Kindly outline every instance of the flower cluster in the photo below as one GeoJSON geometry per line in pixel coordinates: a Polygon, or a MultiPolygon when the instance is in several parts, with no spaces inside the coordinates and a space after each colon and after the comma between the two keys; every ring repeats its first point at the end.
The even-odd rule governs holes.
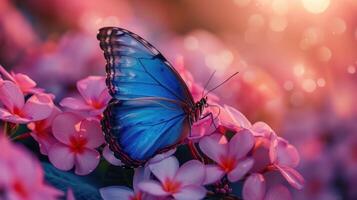
{"type": "MultiPolygon", "coordinates": [[[[173,154],[175,150],[157,156],[148,162],[145,167],[136,170],[133,182],[134,190],[121,186],[115,186],[105,187],[100,190],[103,198],[108,200],[113,198],[133,200],[146,199],[203,199],[206,195],[217,196],[232,196],[232,184],[239,182],[243,183],[242,194],[244,199],[261,199],[275,197],[285,199],[291,198],[291,193],[284,182],[272,184],[266,180],[273,174],[279,174],[292,186],[297,189],[302,189],[305,180],[294,168],[299,164],[299,155],[295,147],[279,136],[265,122],[257,122],[252,125],[245,116],[233,107],[217,105],[219,112],[218,118],[214,120],[210,118],[200,121],[193,125],[192,134],[187,138],[189,147],[193,152],[196,159],[188,161],[180,166],[179,161],[173,154]]],[[[67,97],[60,101],[60,106],[54,105],[54,95],[46,93],[40,88],[36,88],[36,83],[26,75],[6,72],[1,66],[1,72],[4,79],[0,79],[1,103],[1,119],[9,125],[16,126],[20,124],[26,124],[29,131],[28,135],[38,142],[41,154],[48,156],[49,161],[57,168],[65,171],[73,169],[77,175],[86,175],[92,172],[99,164],[102,150],[104,159],[117,166],[122,164],[113,154],[105,144],[100,125],[103,110],[110,99],[105,83],[104,77],[90,76],[77,82],[77,87],[79,94],[75,97],[67,97]]],[[[181,66],[179,70],[189,84],[189,88],[198,94],[197,90],[204,90],[201,86],[194,82],[191,74],[181,66]]],[[[19,138],[11,130],[7,130],[6,135],[13,139],[19,138]]],[[[219,99],[214,97],[210,104],[215,104],[219,99]]],[[[213,109],[207,109],[206,112],[214,112],[218,112],[213,109]]]]}

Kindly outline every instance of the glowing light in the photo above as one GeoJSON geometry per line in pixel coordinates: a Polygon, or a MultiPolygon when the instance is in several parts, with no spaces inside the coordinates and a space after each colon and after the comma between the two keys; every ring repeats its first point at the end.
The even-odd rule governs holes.
{"type": "Polygon", "coordinates": [[[218,70],[217,71],[218,73],[222,72],[223,73],[231,64],[233,62],[234,56],[232,52],[228,50],[224,50],[214,54],[210,54],[205,56],[205,64],[212,69],[218,70]]]}
{"type": "Polygon", "coordinates": [[[260,28],[264,26],[265,20],[263,16],[259,14],[254,14],[250,16],[248,20],[248,23],[250,27],[256,28],[260,28]]]}
{"type": "Polygon", "coordinates": [[[199,43],[196,37],[192,36],[187,36],[184,40],[184,46],[189,50],[194,50],[198,49],[199,45],[199,43]]]}
{"type": "Polygon", "coordinates": [[[272,3],[272,9],[275,14],[279,15],[283,15],[287,14],[289,6],[288,8],[288,1],[286,0],[274,0],[272,3]]]}
{"type": "Polygon", "coordinates": [[[311,93],[315,91],[316,87],[316,84],[314,80],[312,79],[306,79],[304,80],[303,80],[302,84],[302,88],[307,92],[311,93]]]}
{"type": "Polygon", "coordinates": [[[293,71],[296,76],[300,76],[304,75],[305,71],[305,66],[302,64],[298,64],[294,66],[293,71]]]}
{"type": "Polygon", "coordinates": [[[277,32],[281,32],[285,30],[288,24],[288,22],[286,18],[284,17],[280,17],[274,16],[276,17],[272,17],[270,20],[269,26],[271,30],[277,32]]]}
{"type": "Polygon", "coordinates": [[[328,8],[330,4],[330,0],[302,0],[303,5],[306,10],[311,13],[316,14],[322,13],[328,8]]]}
{"type": "Polygon", "coordinates": [[[343,34],[346,30],[346,24],[344,20],[340,18],[334,18],[334,20],[333,18],[329,24],[330,25],[329,27],[332,33],[332,34],[336,35],[337,34],[343,34]]]}
{"type": "Polygon", "coordinates": [[[323,46],[319,48],[318,51],[318,59],[321,61],[326,62],[330,60],[332,56],[332,52],[331,51],[328,47],[324,46],[323,46]]]}
{"type": "Polygon", "coordinates": [[[350,74],[355,74],[356,73],[356,69],[355,66],[351,65],[347,67],[347,72],[350,74]]]}
{"type": "Polygon", "coordinates": [[[250,2],[250,0],[234,0],[234,3],[239,6],[242,7],[247,6],[250,2]]]}
{"type": "Polygon", "coordinates": [[[294,85],[292,81],[285,81],[283,85],[283,86],[285,90],[290,91],[294,88],[294,85]]]}
{"type": "Polygon", "coordinates": [[[317,85],[320,87],[324,87],[326,84],[326,82],[324,78],[319,78],[317,81],[317,85]]]}

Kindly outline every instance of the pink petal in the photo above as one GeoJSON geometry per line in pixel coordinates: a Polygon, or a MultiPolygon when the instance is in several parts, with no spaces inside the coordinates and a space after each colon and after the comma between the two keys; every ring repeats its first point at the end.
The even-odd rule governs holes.
{"type": "Polygon", "coordinates": [[[109,101],[111,98],[111,97],[108,91],[107,87],[106,87],[99,96],[97,100],[104,105],[106,105],[109,101]]]}
{"type": "Polygon", "coordinates": [[[60,114],[53,120],[52,129],[52,131],[55,138],[62,142],[66,144],[70,144],[69,138],[75,133],[79,131],[80,130],[80,126],[79,126],[82,119],[83,118],[78,115],[74,114],[74,113],[65,112],[60,114]]]}
{"type": "Polygon", "coordinates": [[[99,76],[90,76],[77,82],[77,88],[80,93],[87,102],[93,100],[98,100],[102,92],[102,91],[107,89],[105,82],[105,77],[99,76]]]}
{"type": "Polygon", "coordinates": [[[142,181],[147,180],[151,179],[150,178],[150,175],[151,173],[149,169],[144,167],[138,167],[140,168],[136,168],[135,171],[133,179],[133,188],[135,193],[139,192],[138,184],[142,181]]]}
{"type": "Polygon", "coordinates": [[[287,166],[281,166],[275,165],[280,172],[289,183],[290,185],[299,190],[303,188],[304,186],[304,179],[299,172],[298,172],[292,168],[287,166]]]}
{"type": "Polygon", "coordinates": [[[272,141],[271,144],[269,154],[270,159],[272,163],[276,163],[278,165],[282,165],[286,166],[295,167],[297,166],[300,160],[298,151],[297,150],[294,146],[290,144],[285,140],[279,137],[275,137],[272,141]]]}
{"type": "Polygon", "coordinates": [[[116,166],[120,166],[124,165],[120,160],[115,157],[113,152],[110,149],[108,145],[106,145],[103,150],[102,154],[105,159],[111,164],[116,166]]]}
{"type": "Polygon", "coordinates": [[[104,138],[100,124],[97,120],[87,119],[84,120],[83,119],[80,125],[80,131],[83,136],[87,139],[87,142],[86,147],[91,148],[96,148],[103,144],[104,142],[104,138]]]}
{"type": "Polygon", "coordinates": [[[196,185],[191,185],[189,186],[183,187],[180,191],[174,194],[173,193],[173,197],[177,200],[198,200],[203,199],[206,195],[207,190],[204,187],[196,185]]]}
{"type": "Polygon", "coordinates": [[[259,137],[264,137],[269,138],[272,133],[274,133],[274,132],[269,125],[268,125],[264,122],[256,122],[256,124],[255,122],[251,128],[251,130],[254,136],[259,137]]]}
{"type": "Polygon", "coordinates": [[[148,161],[148,164],[151,164],[159,162],[169,157],[175,153],[176,152],[176,148],[170,150],[156,155],[148,161]]]}
{"type": "Polygon", "coordinates": [[[220,180],[225,174],[225,173],[219,166],[215,165],[206,165],[206,174],[204,182],[204,185],[208,185],[216,182],[220,180]]]}
{"type": "Polygon", "coordinates": [[[200,162],[196,160],[190,160],[181,166],[178,170],[175,177],[175,180],[181,183],[183,187],[187,185],[193,185],[191,184],[197,185],[201,185],[205,179],[206,173],[204,165],[200,162]]]}
{"type": "Polygon", "coordinates": [[[131,197],[134,196],[134,192],[129,188],[122,186],[111,186],[102,188],[99,189],[102,199],[103,197],[103,200],[131,200],[131,197]]]}
{"type": "Polygon", "coordinates": [[[100,159],[100,155],[96,150],[90,149],[85,149],[84,152],[81,153],[77,153],[75,157],[75,173],[79,175],[86,175],[90,173],[96,168],[99,163],[100,159]]]}
{"type": "Polygon", "coordinates": [[[157,181],[147,180],[139,183],[138,186],[140,189],[141,190],[149,194],[156,196],[166,196],[170,194],[165,191],[164,191],[162,187],[157,181]]]}
{"type": "Polygon", "coordinates": [[[26,75],[21,73],[16,73],[18,74],[14,74],[13,77],[18,86],[19,86],[24,93],[27,92],[29,92],[30,89],[35,87],[36,86],[36,82],[32,80],[29,76],[26,75]]]}
{"type": "Polygon", "coordinates": [[[67,171],[68,170],[70,170],[74,165],[74,154],[71,152],[69,147],[65,145],[60,143],[56,143],[50,148],[48,153],[48,157],[50,161],[56,168],[67,171]]]}
{"type": "Polygon", "coordinates": [[[0,108],[0,118],[1,120],[9,122],[22,124],[30,122],[30,120],[25,118],[20,117],[12,114],[7,111],[7,110],[0,108]]]}
{"type": "Polygon", "coordinates": [[[227,155],[228,151],[228,147],[226,138],[220,134],[213,134],[213,135],[202,138],[199,143],[199,146],[202,152],[208,156],[208,157],[217,162],[220,162],[220,157],[223,155],[227,155]]]}
{"type": "Polygon", "coordinates": [[[251,149],[253,148],[254,144],[254,138],[250,131],[246,129],[243,129],[235,134],[232,138],[229,143],[229,155],[235,158],[240,159],[246,156],[251,149]]]}
{"type": "Polygon", "coordinates": [[[290,192],[285,186],[278,184],[280,185],[276,185],[269,189],[264,200],[292,200],[292,197],[290,192]]]}
{"type": "Polygon", "coordinates": [[[252,126],[250,122],[241,112],[230,106],[226,105],[224,105],[224,107],[228,114],[231,118],[233,123],[237,126],[241,128],[249,129],[252,126]]]}
{"type": "Polygon", "coordinates": [[[27,116],[33,121],[37,121],[42,120],[50,116],[54,107],[54,105],[52,99],[49,95],[45,94],[35,94],[30,97],[26,102],[23,108],[23,112],[25,116],[27,116]]]}
{"type": "Polygon", "coordinates": [[[30,132],[31,135],[39,144],[41,154],[46,155],[48,155],[48,152],[51,147],[56,143],[57,143],[57,141],[54,137],[50,132],[45,132],[41,133],[41,134],[40,138],[35,132],[30,132]]]}
{"type": "Polygon", "coordinates": [[[228,180],[231,182],[235,182],[241,179],[245,175],[246,175],[253,166],[254,162],[254,159],[250,158],[247,158],[247,159],[240,161],[239,162],[235,169],[228,173],[228,180]]]}
{"type": "Polygon", "coordinates": [[[22,108],[24,105],[24,96],[20,89],[17,85],[10,81],[1,81],[0,84],[0,100],[10,112],[13,112],[14,108],[22,109],[22,108]]]}
{"type": "Polygon", "coordinates": [[[61,106],[69,108],[75,110],[89,110],[93,108],[87,104],[87,103],[80,99],[78,99],[71,97],[66,97],[68,98],[64,98],[60,103],[61,106]]]}
{"type": "Polygon", "coordinates": [[[171,156],[159,162],[151,164],[149,164],[149,167],[152,173],[162,182],[164,182],[166,178],[173,179],[179,167],[179,163],[177,159],[173,156],[171,156]]]}
{"type": "Polygon", "coordinates": [[[266,189],[266,185],[264,177],[260,174],[253,174],[248,177],[243,186],[242,195],[243,193],[243,199],[246,200],[263,200],[265,193],[266,189]]]}

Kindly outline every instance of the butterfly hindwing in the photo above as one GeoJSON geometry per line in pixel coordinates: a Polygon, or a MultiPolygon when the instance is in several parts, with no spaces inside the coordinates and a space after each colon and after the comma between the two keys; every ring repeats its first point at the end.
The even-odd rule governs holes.
{"type": "Polygon", "coordinates": [[[189,129],[189,125],[187,113],[187,109],[194,105],[193,99],[186,85],[180,76],[160,52],[146,41],[135,34],[123,29],[112,27],[101,28],[97,36],[107,62],[106,68],[107,76],[106,83],[113,98],[104,113],[104,117],[102,121],[103,129],[106,135],[106,139],[117,156],[128,165],[135,166],[141,165],[156,154],[169,149],[182,141],[189,129]]]}

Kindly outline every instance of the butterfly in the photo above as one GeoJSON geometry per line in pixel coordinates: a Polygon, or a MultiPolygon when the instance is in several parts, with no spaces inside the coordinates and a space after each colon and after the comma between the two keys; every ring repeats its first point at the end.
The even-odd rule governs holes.
{"type": "MultiPolygon", "coordinates": [[[[104,112],[101,123],[106,140],[115,156],[128,166],[135,167],[143,165],[151,158],[158,154],[169,150],[183,143],[187,137],[194,122],[200,120],[205,109],[208,105],[207,100],[207,96],[202,97],[198,102],[195,102],[186,84],[179,74],[175,69],[155,47],[138,35],[122,28],[114,27],[104,27],[99,30],[97,38],[100,42],[100,46],[103,51],[106,62],[106,83],[110,94],[112,98],[104,112]]],[[[208,115],[213,116],[209,112],[208,115]]]]}

